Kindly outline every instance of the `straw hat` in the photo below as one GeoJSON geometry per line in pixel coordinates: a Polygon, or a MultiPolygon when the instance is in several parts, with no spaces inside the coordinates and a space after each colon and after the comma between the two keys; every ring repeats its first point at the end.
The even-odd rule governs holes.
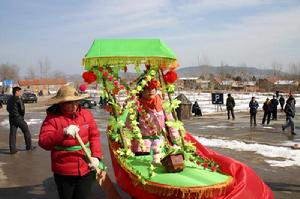
{"type": "Polygon", "coordinates": [[[87,94],[79,94],[77,90],[73,87],[69,85],[65,85],[67,86],[62,86],[58,91],[56,95],[48,100],[47,105],[57,104],[67,102],[80,100],[86,98],[90,96],[87,94]]]}

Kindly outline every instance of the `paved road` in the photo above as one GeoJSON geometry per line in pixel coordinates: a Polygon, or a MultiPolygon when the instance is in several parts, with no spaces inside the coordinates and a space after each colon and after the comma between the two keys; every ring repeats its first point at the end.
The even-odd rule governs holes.
{"type": "MultiPolygon", "coordinates": [[[[6,114],[2,112],[0,114],[0,199],[3,198],[9,199],[13,198],[32,199],[53,199],[58,198],[51,171],[50,164],[50,153],[39,148],[32,152],[21,151],[15,155],[10,155],[8,149],[8,129],[4,122],[8,120],[6,114]]],[[[241,140],[254,142],[265,143],[272,145],[281,145],[283,141],[291,139],[298,142],[300,131],[299,110],[296,110],[298,114],[296,118],[298,136],[291,137],[286,134],[281,133],[280,125],[284,120],[283,114],[279,114],[279,121],[272,121],[268,129],[260,125],[255,128],[249,128],[249,118],[247,113],[236,113],[236,121],[227,120],[225,113],[213,115],[209,115],[184,121],[186,129],[191,132],[196,136],[200,135],[217,137],[221,137],[227,139],[241,140]]],[[[257,173],[271,188],[274,192],[276,198],[288,199],[291,198],[300,198],[300,168],[295,166],[289,167],[272,167],[264,161],[265,157],[251,152],[239,152],[234,150],[217,148],[212,149],[224,155],[232,157],[245,163],[254,169],[257,173]]],[[[105,158],[105,162],[108,166],[109,174],[114,182],[115,182],[112,170],[105,133],[107,114],[96,109],[93,112],[102,133],[101,138],[105,158]]],[[[45,114],[38,109],[32,108],[30,112],[26,115],[26,120],[35,119],[44,119],[45,114]]],[[[33,135],[34,143],[37,144],[37,137],[41,123],[38,122],[29,126],[33,135]]],[[[104,194],[96,184],[93,189],[95,199],[104,198],[104,194]]],[[[21,133],[17,137],[17,143],[20,150],[24,149],[24,142],[21,133]]],[[[130,198],[127,194],[121,191],[116,184],[116,186],[124,198],[130,198]]],[[[262,118],[260,112],[258,118],[262,118]]]]}

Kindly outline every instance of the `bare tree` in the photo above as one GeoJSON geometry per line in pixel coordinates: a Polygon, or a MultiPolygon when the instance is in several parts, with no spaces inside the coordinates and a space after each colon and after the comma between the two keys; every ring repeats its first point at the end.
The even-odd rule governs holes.
{"type": "Polygon", "coordinates": [[[5,80],[18,80],[19,78],[19,68],[18,66],[14,64],[10,64],[6,63],[7,64],[0,64],[0,78],[2,81],[5,80]]]}
{"type": "MultiPolygon", "coordinates": [[[[44,79],[48,79],[49,71],[51,67],[50,66],[50,62],[47,57],[43,60],[39,60],[39,64],[41,79],[46,78],[44,79]]],[[[48,94],[49,92],[49,83],[47,86],[48,94]]]]}
{"type": "Polygon", "coordinates": [[[36,71],[35,73],[36,69],[32,66],[30,66],[29,68],[28,66],[28,70],[27,68],[28,72],[26,78],[31,79],[35,79],[36,77],[36,71]]]}
{"type": "Polygon", "coordinates": [[[207,55],[203,53],[202,54],[200,58],[198,55],[198,64],[199,66],[202,65],[208,66],[210,63],[207,55]]]}
{"type": "Polygon", "coordinates": [[[66,74],[58,70],[55,71],[51,73],[54,78],[61,78],[65,76],[66,76],[66,74]]]}
{"type": "Polygon", "coordinates": [[[45,60],[40,59],[38,63],[40,71],[40,78],[43,79],[43,78],[48,79],[49,72],[51,68],[50,66],[50,62],[47,57],[45,58],[43,59],[45,60]]]}
{"type": "Polygon", "coordinates": [[[279,76],[281,72],[282,68],[282,65],[279,63],[275,61],[272,63],[272,66],[273,76],[279,76]]]}

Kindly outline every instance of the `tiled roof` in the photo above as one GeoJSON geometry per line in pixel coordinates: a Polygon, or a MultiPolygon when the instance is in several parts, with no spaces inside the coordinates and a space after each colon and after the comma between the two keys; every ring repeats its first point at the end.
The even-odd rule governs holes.
{"type": "Polygon", "coordinates": [[[41,85],[62,85],[67,83],[67,81],[65,79],[61,78],[56,78],[54,79],[40,79],[24,80],[19,80],[18,82],[19,86],[24,86],[41,85]]]}

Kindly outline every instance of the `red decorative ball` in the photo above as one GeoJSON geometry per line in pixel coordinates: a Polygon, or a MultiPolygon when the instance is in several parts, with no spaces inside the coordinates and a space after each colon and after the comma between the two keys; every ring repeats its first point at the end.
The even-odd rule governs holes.
{"type": "Polygon", "coordinates": [[[79,89],[82,93],[83,92],[87,89],[87,85],[83,84],[82,83],[79,87],[79,89]]]}
{"type": "Polygon", "coordinates": [[[95,81],[96,81],[97,77],[93,72],[87,71],[83,73],[82,76],[85,82],[87,82],[89,84],[95,81]]]}
{"type": "Polygon", "coordinates": [[[177,79],[177,74],[174,70],[170,70],[172,71],[168,71],[164,76],[164,79],[166,83],[171,84],[173,84],[177,79]]]}

